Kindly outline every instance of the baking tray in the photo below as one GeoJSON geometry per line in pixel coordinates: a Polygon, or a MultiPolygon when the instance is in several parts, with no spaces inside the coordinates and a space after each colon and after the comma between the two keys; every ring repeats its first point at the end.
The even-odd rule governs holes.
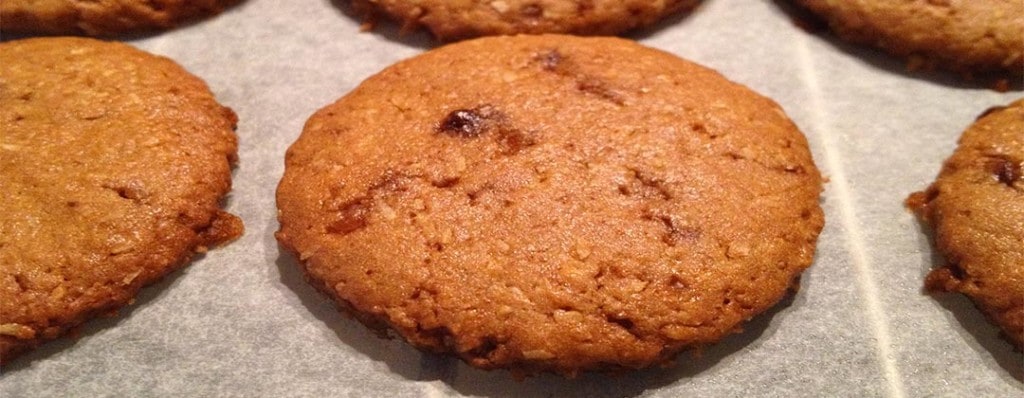
{"type": "Polygon", "coordinates": [[[1016,397],[1024,395],[1024,362],[962,295],[929,296],[922,292],[923,277],[939,259],[918,223],[902,204],[907,195],[930,184],[962,131],[985,109],[1023,96],[1018,89],[1002,93],[943,74],[906,72],[900,60],[800,29],[785,1],[707,0],[692,14],[674,17],[629,37],[702,64],[779,102],[809,139],[815,160],[829,180],[821,200],[827,216],[814,264],[803,276],[799,293],[746,325],[745,330],[697,353],[682,353],[674,366],[618,375],[588,374],[573,380],[547,375],[516,382],[506,371],[478,371],[453,359],[420,353],[399,340],[384,340],[337,311],[332,303],[306,285],[291,256],[282,253],[272,234],[278,229],[273,191],[283,171],[283,155],[313,112],[348,92],[366,77],[399,60],[419,54],[437,44],[424,34],[398,35],[395,25],[381,24],[371,33],[360,32],[361,20],[351,14],[346,1],[312,0],[295,1],[247,0],[219,16],[156,35],[130,38],[131,45],[170,57],[206,81],[222,103],[239,113],[240,159],[227,209],[244,219],[247,233],[236,242],[211,252],[143,292],[137,302],[114,317],[91,322],[74,338],[50,343],[2,368],[0,396],[355,396],[424,397],[461,395],[530,397],[679,396],[798,396],[913,397],[936,396],[1016,397]]]}

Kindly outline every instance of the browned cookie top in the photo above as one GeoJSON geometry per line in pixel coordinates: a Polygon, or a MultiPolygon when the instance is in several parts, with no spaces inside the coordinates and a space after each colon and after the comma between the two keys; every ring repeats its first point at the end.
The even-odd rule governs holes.
{"type": "Polygon", "coordinates": [[[215,101],[205,84],[170,60],[140,51],[126,45],[74,38],[46,38],[0,43],[0,189],[4,211],[0,211],[0,359],[7,361],[17,353],[58,336],[93,316],[108,313],[128,303],[140,288],[184,264],[196,252],[241,234],[241,220],[220,210],[219,202],[230,188],[230,165],[236,157],[235,114],[215,101]]]}
{"type": "Polygon", "coordinates": [[[81,34],[93,36],[105,36],[123,33],[167,29],[189,19],[219,13],[226,7],[241,0],[54,0],[3,0],[0,4],[0,30],[8,32],[47,34],[81,34]]]}
{"type": "Polygon", "coordinates": [[[392,329],[419,348],[454,353],[476,367],[574,374],[581,370],[624,367],[639,368],[666,361],[685,348],[713,343],[780,300],[811,261],[823,218],[818,201],[822,183],[803,136],[774,102],[726,79],[714,71],[622,39],[547,35],[484,38],[443,47],[390,67],[311,117],[298,141],[287,152],[285,174],[278,189],[279,241],[299,258],[311,281],[369,326],[392,329]]]}
{"type": "Polygon", "coordinates": [[[930,290],[959,291],[972,298],[979,308],[993,320],[1018,347],[1024,347],[1024,168],[1024,100],[1019,100],[1006,107],[990,110],[964,133],[954,154],[946,161],[938,178],[926,191],[912,196],[908,202],[923,219],[935,228],[935,240],[939,250],[950,263],[929,273],[926,283],[930,290]]]}
{"type": "Polygon", "coordinates": [[[352,0],[353,6],[359,13],[371,15],[380,11],[402,22],[405,30],[425,25],[439,40],[451,40],[488,35],[503,35],[521,33],[567,33],[593,35],[611,35],[635,28],[650,25],[667,15],[694,8],[700,0],[432,0],[352,0]]]}
{"type": "Polygon", "coordinates": [[[908,58],[912,67],[927,67],[936,66],[964,73],[1002,71],[1020,75],[1024,64],[1024,1],[1017,0],[795,0],[812,11],[822,16],[839,36],[851,41],[873,45],[899,56],[908,58]]]}

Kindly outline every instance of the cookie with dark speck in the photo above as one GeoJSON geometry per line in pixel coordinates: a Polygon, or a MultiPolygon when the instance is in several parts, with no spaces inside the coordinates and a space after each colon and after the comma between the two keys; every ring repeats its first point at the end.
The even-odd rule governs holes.
{"type": "Polygon", "coordinates": [[[1024,347],[1024,165],[1024,100],[1019,100],[1009,105],[989,110],[964,132],[954,153],[945,163],[937,179],[926,191],[913,194],[908,200],[908,205],[935,230],[935,245],[948,261],[948,265],[935,269],[926,277],[927,290],[960,292],[971,298],[980,310],[1003,330],[1005,336],[1020,349],[1024,347]]]}
{"type": "Polygon", "coordinates": [[[0,43],[0,189],[4,211],[0,211],[0,361],[6,362],[22,352],[69,332],[90,318],[112,313],[131,302],[140,288],[185,265],[194,254],[241,235],[242,225],[238,218],[219,209],[221,200],[229,191],[231,165],[236,159],[235,113],[217,103],[204,83],[167,58],[155,56],[122,44],[75,38],[44,38],[0,43]]]}
{"type": "Polygon", "coordinates": [[[799,4],[822,17],[837,35],[848,41],[872,45],[908,60],[908,65],[911,69],[938,67],[966,74],[997,72],[1020,76],[1024,67],[1024,2],[1017,0],[907,0],[900,1],[883,0],[794,0],[799,4]]]}
{"type": "Polygon", "coordinates": [[[699,0],[466,0],[460,1],[438,0],[352,0],[352,6],[357,13],[368,16],[383,14],[402,22],[404,32],[419,27],[425,27],[438,39],[447,41],[487,35],[505,35],[521,33],[568,33],[584,35],[613,35],[637,28],[654,24],[666,16],[690,10],[699,4],[699,0]]]}
{"type": "Polygon", "coordinates": [[[4,0],[0,5],[0,30],[7,33],[26,33],[31,34],[107,36],[125,33],[138,33],[168,29],[190,20],[220,13],[227,7],[239,2],[241,0],[104,0],[100,1],[68,0],[4,0]]]}
{"type": "Polygon", "coordinates": [[[374,329],[392,330],[419,349],[454,354],[479,369],[509,368],[519,375],[548,371],[572,376],[581,371],[638,368],[667,363],[680,351],[717,342],[784,297],[811,262],[824,217],[818,202],[823,183],[803,136],[776,103],[703,67],[627,40],[548,35],[483,38],[443,47],[385,69],[336,102],[314,113],[285,158],[286,170],[278,189],[279,243],[295,255],[312,284],[336,300],[343,309],[374,329]]]}

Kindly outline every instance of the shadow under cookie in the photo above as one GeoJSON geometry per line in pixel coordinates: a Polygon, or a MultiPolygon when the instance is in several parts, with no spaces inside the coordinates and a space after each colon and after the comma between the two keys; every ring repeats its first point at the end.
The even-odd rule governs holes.
{"type": "Polygon", "coordinates": [[[439,380],[461,394],[501,397],[548,397],[552,394],[562,397],[610,397],[637,396],[646,391],[693,377],[715,366],[723,366],[729,362],[729,357],[757,345],[757,341],[768,337],[782,320],[782,315],[800,299],[796,291],[790,294],[775,306],[745,325],[743,332],[730,335],[717,344],[683,353],[669,367],[647,369],[636,372],[609,374],[602,373],[586,374],[572,380],[552,375],[542,375],[524,380],[514,380],[502,371],[486,371],[473,368],[451,357],[416,351],[398,339],[381,339],[354,319],[337,310],[336,305],[307,283],[294,257],[281,247],[276,262],[282,284],[290,289],[300,300],[309,313],[329,328],[341,342],[369,358],[387,365],[390,370],[408,380],[429,381],[439,380]],[[394,356],[395,345],[405,346],[397,350],[406,355],[394,356]],[[418,356],[419,362],[409,360],[418,356]]]}
{"type": "MultiPolygon", "coordinates": [[[[1014,350],[1013,345],[998,327],[992,324],[969,298],[961,294],[953,293],[929,292],[922,287],[921,293],[929,296],[946,311],[950,327],[956,329],[965,342],[981,355],[990,355],[996,364],[1005,371],[1008,377],[1019,382],[1024,382],[1024,353],[1014,350]]],[[[933,229],[925,222],[918,220],[919,245],[928,253],[920,274],[921,281],[934,270],[948,265],[946,259],[935,247],[933,229]]]]}

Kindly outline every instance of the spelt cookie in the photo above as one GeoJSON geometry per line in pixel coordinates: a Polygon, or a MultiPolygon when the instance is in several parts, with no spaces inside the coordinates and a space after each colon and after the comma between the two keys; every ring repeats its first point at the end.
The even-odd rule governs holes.
{"type": "Polygon", "coordinates": [[[913,68],[939,67],[967,74],[975,73],[1006,72],[1020,76],[1024,62],[1024,2],[1017,0],[916,0],[902,1],[880,0],[795,0],[823,18],[837,35],[848,41],[876,46],[895,55],[908,59],[908,65],[913,68]]]}
{"type": "Polygon", "coordinates": [[[0,31],[11,33],[54,34],[65,34],[101,36],[169,29],[187,20],[216,14],[240,0],[111,0],[89,1],[61,0],[4,0],[0,5],[0,31]]]}
{"type": "Polygon", "coordinates": [[[670,361],[682,349],[714,343],[781,299],[810,264],[823,219],[818,200],[823,184],[804,137],[775,103],[703,67],[622,39],[548,35],[489,37],[446,46],[387,68],[341,99],[315,113],[287,154],[285,173],[278,189],[279,242],[296,256],[312,284],[338,301],[342,308],[373,328],[391,329],[421,350],[452,353],[480,369],[508,368],[525,375],[547,370],[571,376],[582,370],[641,368],[670,361]]]}
{"type": "Polygon", "coordinates": [[[421,26],[426,27],[438,39],[447,41],[486,35],[504,35],[520,33],[567,33],[589,35],[614,35],[634,28],[651,25],[665,16],[691,9],[698,4],[699,0],[487,0],[463,0],[459,1],[433,0],[352,0],[353,9],[358,13],[369,16],[382,13],[401,22],[405,31],[421,26]]]}
{"type": "Polygon", "coordinates": [[[955,152],[945,163],[937,179],[926,191],[913,194],[907,202],[923,220],[934,228],[936,246],[948,261],[948,265],[934,270],[926,277],[927,290],[960,292],[971,298],[987,317],[1001,327],[1008,339],[1019,348],[1024,348],[1024,176],[1024,100],[1019,100],[1006,107],[991,109],[964,133],[955,152]]]}
{"type": "Polygon", "coordinates": [[[4,211],[0,212],[0,360],[6,362],[19,353],[56,338],[95,316],[111,313],[131,302],[140,288],[185,265],[194,253],[239,236],[243,228],[238,218],[220,210],[219,201],[230,190],[230,165],[236,158],[235,114],[215,101],[205,84],[168,59],[152,55],[122,44],[75,38],[43,38],[0,43],[0,180],[4,211]]]}

